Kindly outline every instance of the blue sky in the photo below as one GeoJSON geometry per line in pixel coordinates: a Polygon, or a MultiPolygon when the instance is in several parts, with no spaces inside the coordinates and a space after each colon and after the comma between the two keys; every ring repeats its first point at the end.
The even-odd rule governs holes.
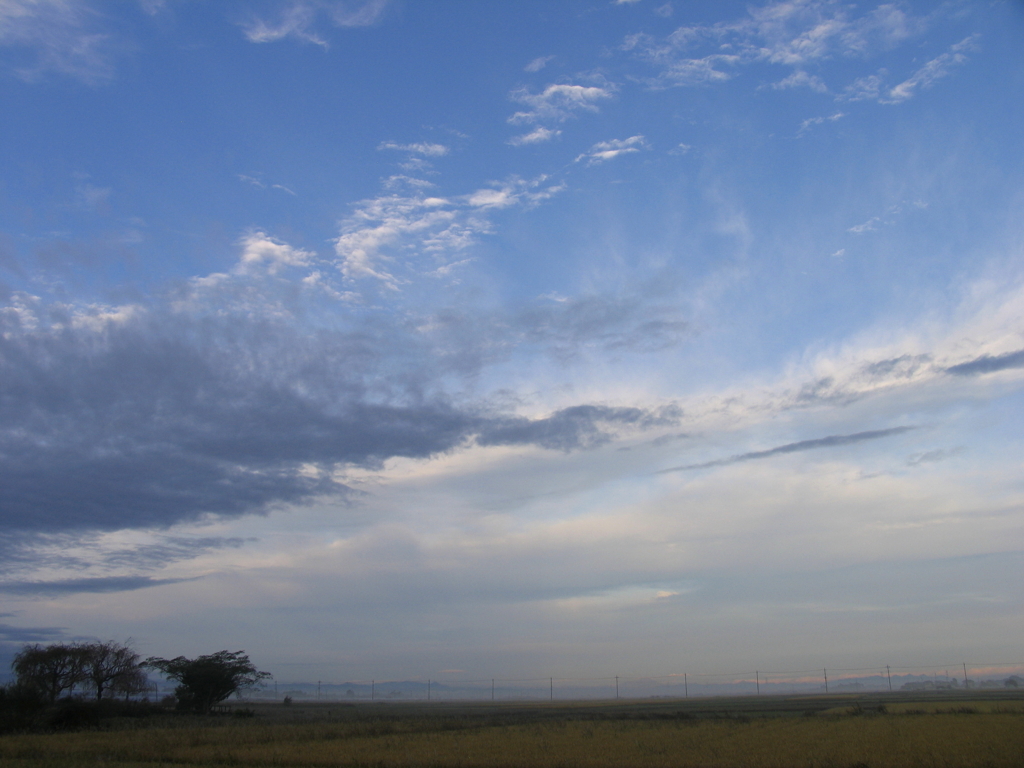
{"type": "Polygon", "coordinates": [[[131,637],[145,655],[195,654],[240,647],[280,677],[336,680],[412,676],[653,674],[753,666],[780,668],[1018,660],[1024,532],[1020,413],[1024,398],[1024,153],[1021,148],[1024,6],[1018,2],[469,2],[274,0],[258,2],[0,0],[0,637],[7,652],[30,640],[131,637]]]}

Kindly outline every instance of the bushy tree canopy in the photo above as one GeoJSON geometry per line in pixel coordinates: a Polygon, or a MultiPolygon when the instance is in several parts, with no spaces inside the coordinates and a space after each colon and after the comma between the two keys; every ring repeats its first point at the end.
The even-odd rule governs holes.
{"type": "Polygon", "coordinates": [[[216,653],[191,659],[181,656],[169,660],[157,657],[150,657],[144,662],[144,666],[157,669],[167,677],[180,683],[175,692],[180,707],[200,712],[208,712],[212,707],[240,690],[257,687],[263,680],[273,677],[268,673],[257,670],[244,651],[231,652],[224,650],[216,653]]]}

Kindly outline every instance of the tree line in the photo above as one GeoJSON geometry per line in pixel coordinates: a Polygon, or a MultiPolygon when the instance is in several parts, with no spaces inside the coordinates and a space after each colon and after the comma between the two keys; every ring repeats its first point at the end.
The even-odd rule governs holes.
{"type": "Polygon", "coordinates": [[[142,660],[129,644],[110,641],[89,643],[60,643],[48,645],[25,645],[10,664],[16,681],[0,690],[0,699],[15,700],[33,699],[51,705],[63,698],[84,694],[98,702],[123,696],[126,700],[148,690],[150,684],[145,670],[156,670],[166,678],[178,682],[173,695],[178,709],[206,714],[217,704],[242,690],[257,687],[272,675],[256,669],[244,651],[223,651],[190,659],[182,656],[171,659],[152,657],[142,660]]]}

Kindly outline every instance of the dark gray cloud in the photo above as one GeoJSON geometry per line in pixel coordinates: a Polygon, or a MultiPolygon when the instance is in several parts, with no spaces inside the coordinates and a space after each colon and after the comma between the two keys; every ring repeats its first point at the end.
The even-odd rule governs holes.
{"type": "Polygon", "coordinates": [[[108,571],[126,571],[136,572],[160,569],[171,563],[192,559],[210,552],[227,548],[238,548],[257,539],[237,537],[205,537],[159,536],[151,543],[111,550],[104,543],[101,534],[80,533],[34,533],[24,532],[0,535],[0,578],[12,580],[35,568],[47,568],[82,572],[95,566],[108,571]]]}
{"type": "Polygon", "coordinates": [[[866,365],[861,369],[868,377],[876,379],[884,379],[897,377],[902,378],[910,378],[923,366],[928,365],[932,359],[931,355],[926,354],[912,355],[906,354],[898,357],[877,361],[866,365]]]}
{"type": "Polygon", "coordinates": [[[17,627],[7,624],[0,624],[0,644],[9,643],[55,642],[64,638],[65,632],[63,628],[53,627],[17,627]]]}
{"type": "Polygon", "coordinates": [[[229,548],[236,549],[247,543],[257,541],[255,538],[229,537],[164,537],[157,543],[103,553],[100,562],[105,567],[120,567],[136,569],[156,569],[181,560],[192,559],[208,552],[229,548]]]}
{"type": "Polygon", "coordinates": [[[570,357],[586,346],[596,346],[609,351],[654,352],[674,346],[689,334],[691,325],[679,316],[679,308],[674,305],[660,306],[652,295],[645,293],[611,298],[602,296],[585,296],[556,303],[525,308],[512,318],[511,325],[526,343],[542,343],[558,357],[570,357]]]}
{"type": "Polygon", "coordinates": [[[1024,368],[1024,349],[996,356],[984,355],[970,361],[946,368],[945,371],[950,374],[964,376],[981,374],[1016,368],[1024,368]]]}
{"type": "Polygon", "coordinates": [[[908,466],[917,466],[921,464],[943,461],[961,454],[966,450],[962,445],[951,449],[937,449],[912,455],[907,460],[908,466]]]}
{"type": "Polygon", "coordinates": [[[47,581],[14,581],[0,582],[0,593],[19,595],[54,595],[78,593],[103,593],[129,591],[164,585],[198,580],[197,578],[157,579],[145,576],[129,575],[123,576],[96,577],[47,581]]]}
{"type": "Polygon", "coordinates": [[[777,455],[848,445],[870,440],[878,439],[905,433],[917,428],[912,426],[902,426],[887,429],[867,431],[846,435],[836,435],[790,443],[761,451],[750,452],[708,462],[679,466],[660,470],[657,474],[679,471],[710,468],[770,457],[777,455]]]}
{"type": "Polygon", "coordinates": [[[535,444],[545,448],[567,451],[578,448],[593,447],[608,441],[612,436],[602,427],[628,426],[646,428],[677,424],[682,415],[678,408],[667,407],[654,412],[638,408],[609,407],[590,405],[582,405],[562,409],[545,418],[531,420],[523,418],[496,419],[482,429],[476,440],[481,445],[535,444]]]}
{"type": "MultiPolygon", "coordinates": [[[[337,466],[378,466],[390,457],[427,458],[477,441],[485,445],[528,443],[559,450],[593,447],[620,427],[652,427],[676,417],[672,413],[588,405],[567,408],[539,421],[515,418],[483,405],[455,403],[437,384],[453,374],[476,370],[495,345],[472,330],[473,323],[442,339],[425,337],[418,322],[369,316],[342,327],[304,327],[290,315],[275,321],[263,295],[240,304],[244,291],[234,286],[233,303],[217,313],[140,310],[111,322],[98,312],[76,315],[57,304],[26,303],[0,314],[0,525],[8,536],[21,532],[39,534],[138,527],[157,528],[207,515],[238,516],[327,495],[341,499],[352,492],[332,477],[337,466]],[[445,353],[450,339],[476,351],[457,360],[445,353]]],[[[590,331],[607,343],[613,321],[585,317],[564,324],[572,344],[585,344],[590,331]]],[[[611,315],[630,328],[637,315],[633,311],[611,315]]],[[[543,333],[518,326],[507,330],[512,337],[543,333]]],[[[167,302],[189,298],[186,291],[167,302]]],[[[499,338],[496,325],[484,323],[499,338]]]]}

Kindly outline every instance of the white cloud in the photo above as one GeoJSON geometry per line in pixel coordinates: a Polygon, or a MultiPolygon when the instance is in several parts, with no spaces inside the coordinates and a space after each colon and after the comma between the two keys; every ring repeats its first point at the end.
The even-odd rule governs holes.
{"type": "Polygon", "coordinates": [[[623,140],[612,140],[595,143],[589,151],[578,156],[574,161],[578,162],[586,158],[589,165],[607,161],[624,154],[635,153],[648,146],[643,135],[635,135],[623,140]]]}
{"type": "Polygon", "coordinates": [[[783,80],[772,84],[772,88],[777,90],[801,87],[808,87],[812,90],[819,93],[825,93],[829,90],[827,86],[821,78],[815,75],[809,75],[805,70],[797,70],[783,80]]]}
{"type": "Polygon", "coordinates": [[[561,135],[561,131],[546,128],[542,126],[538,126],[533,130],[525,134],[513,137],[508,143],[514,146],[518,146],[546,142],[561,135]]]}
{"type": "Polygon", "coordinates": [[[314,3],[302,2],[295,2],[282,9],[277,19],[272,21],[262,18],[254,19],[243,25],[243,33],[247,40],[254,43],[268,43],[291,37],[304,41],[327,47],[327,42],[314,31],[313,27],[319,10],[314,3]]]}
{"type": "Polygon", "coordinates": [[[627,36],[621,49],[634,52],[661,71],[646,82],[653,87],[705,85],[730,79],[733,75],[729,68],[760,63],[794,67],[796,73],[775,84],[780,88],[806,86],[820,92],[827,90],[819,77],[806,74],[804,68],[812,62],[821,62],[837,56],[862,57],[893,46],[924,29],[925,20],[912,17],[893,5],[883,5],[859,17],[851,16],[855,8],[826,0],[784,0],[749,9],[747,15],[734,20],[708,25],[682,26],[662,39],[644,33],[627,36]],[[699,57],[690,51],[701,46],[715,47],[715,51],[699,57]]]}
{"type": "Polygon", "coordinates": [[[476,208],[504,208],[516,203],[516,195],[508,188],[502,189],[482,189],[475,192],[468,196],[467,201],[470,206],[476,208]]]}
{"type": "Polygon", "coordinates": [[[394,142],[383,142],[378,146],[378,150],[398,150],[430,157],[440,157],[445,155],[450,151],[447,146],[435,143],[424,142],[405,144],[401,144],[394,142]]]}
{"type": "Polygon", "coordinates": [[[358,3],[344,2],[332,2],[328,0],[293,0],[282,4],[280,11],[272,21],[262,17],[254,18],[242,25],[243,33],[250,42],[265,43],[291,38],[327,47],[327,43],[316,29],[317,20],[323,15],[335,27],[346,28],[370,26],[378,21],[386,8],[389,0],[367,0],[358,3]]]}
{"type": "Polygon", "coordinates": [[[278,189],[292,196],[297,196],[295,192],[289,188],[283,185],[275,183],[269,185],[257,177],[251,176],[244,174],[238,174],[238,178],[242,181],[258,189],[278,189]]]}
{"type": "Polygon", "coordinates": [[[845,88],[843,92],[836,97],[837,101],[854,101],[871,100],[886,104],[899,104],[913,97],[918,89],[931,87],[937,80],[950,75],[955,67],[963,65],[968,59],[965,52],[973,50],[977,47],[978,34],[974,34],[951,46],[948,51],[928,61],[908,78],[891,88],[885,89],[885,82],[890,74],[885,70],[880,70],[877,74],[858,78],[845,88]]]}
{"type": "MultiPolygon", "coordinates": [[[[481,235],[492,231],[486,212],[516,205],[535,205],[558,193],[564,187],[550,184],[544,175],[531,180],[513,178],[505,183],[453,198],[427,197],[412,183],[415,194],[405,195],[393,194],[362,201],[351,216],[342,223],[342,232],[335,242],[335,251],[339,259],[338,267],[347,280],[373,278],[388,288],[396,291],[416,274],[440,273],[481,235]],[[421,256],[426,257],[430,265],[419,265],[416,259],[421,256]]],[[[391,177],[399,184],[407,184],[405,177],[391,177]]]]}
{"type": "Polygon", "coordinates": [[[851,227],[846,230],[854,235],[877,230],[880,225],[890,226],[895,224],[901,216],[907,212],[906,206],[909,204],[914,209],[921,210],[928,207],[927,203],[919,200],[911,201],[905,200],[887,207],[882,215],[873,216],[863,223],[851,227]]]}
{"type": "Polygon", "coordinates": [[[75,186],[75,194],[77,207],[101,213],[107,212],[109,208],[109,200],[113,191],[111,187],[100,187],[92,184],[82,179],[75,186]]]}
{"type": "Polygon", "coordinates": [[[953,67],[965,63],[967,59],[963,52],[974,48],[978,35],[972,35],[955,45],[947,52],[931,60],[914,73],[911,77],[889,90],[884,101],[888,103],[899,103],[912,97],[918,88],[928,88],[937,80],[949,75],[953,67]]]}
{"type": "Polygon", "coordinates": [[[155,15],[165,9],[166,5],[166,0],[139,0],[139,4],[146,13],[150,15],[155,15]]]}
{"type": "Polygon", "coordinates": [[[813,126],[822,124],[827,121],[830,122],[834,122],[846,116],[846,113],[838,112],[830,116],[826,117],[819,116],[817,117],[807,119],[802,122],[798,131],[798,136],[803,134],[813,126]]]}
{"type": "Polygon", "coordinates": [[[552,54],[547,56],[539,57],[532,60],[524,67],[524,71],[529,72],[537,72],[544,68],[547,64],[549,62],[555,58],[552,54]]]}
{"type": "Polygon", "coordinates": [[[30,64],[15,67],[14,72],[23,79],[31,81],[51,72],[73,77],[89,84],[98,84],[113,77],[112,51],[114,44],[111,34],[102,28],[102,15],[84,0],[3,0],[0,4],[0,47],[28,50],[34,54],[34,61],[30,64]]]}
{"type": "Polygon", "coordinates": [[[535,94],[524,88],[513,91],[510,97],[513,101],[527,105],[530,109],[526,111],[517,112],[508,119],[511,124],[530,123],[544,120],[562,122],[582,111],[598,112],[597,102],[612,97],[612,88],[607,88],[569,84],[552,84],[539,94],[535,94]]]}
{"type": "Polygon", "coordinates": [[[654,9],[655,14],[664,18],[667,18],[673,15],[674,9],[670,1],[654,9]]]}
{"type": "Polygon", "coordinates": [[[243,249],[235,271],[240,274],[246,274],[262,268],[271,275],[275,274],[285,267],[294,267],[307,266],[316,253],[299,249],[270,237],[262,231],[254,231],[242,237],[239,242],[243,249]]]}
{"type": "Polygon", "coordinates": [[[862,234],[869,231],[874,231],[880,221],[880,217],[875,216],[862,223],[848,228],[847,231],[854,234],[862,234]]]}
{"type": "Polygon", "coordinates": [[[850,101],[875,100],[879,98],[884,78],[888,73],[882,69],[879,74],[862,77],[858,78],[844,89],[843,93],[836,97],[836,101],[850,101]]]}
{"type": "Polygon", "coordinates": [[[734,65],[740,62],[740,57],[729,54],[717,54],[699,58],[683,58],[674,60],[667,64],[658,76],[647,81],[652,88],[663,88],[677,86],[688,86],[705,85],[719,82],[723,82],[732,78],[733,74],[721,68],[722,65],[734,65]]]}

